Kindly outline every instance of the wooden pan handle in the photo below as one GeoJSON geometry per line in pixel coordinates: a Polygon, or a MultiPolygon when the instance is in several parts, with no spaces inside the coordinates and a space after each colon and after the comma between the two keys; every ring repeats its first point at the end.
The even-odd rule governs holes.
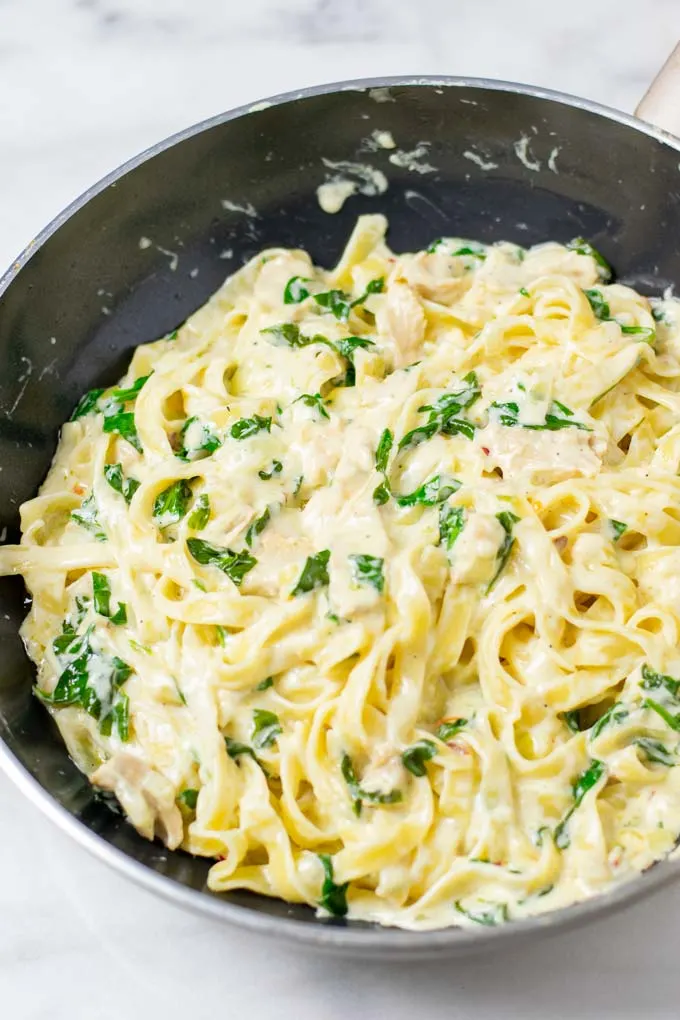
{"type": "Polygon", "coordinates": [[[678,43],[642,98],[635,111],[636,116],[675,135],[680,136],[680,43],[678,43]]]}

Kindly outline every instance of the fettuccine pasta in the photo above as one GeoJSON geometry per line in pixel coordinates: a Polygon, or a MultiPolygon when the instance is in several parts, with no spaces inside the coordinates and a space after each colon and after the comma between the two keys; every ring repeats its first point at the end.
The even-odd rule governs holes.
{"type": "Polygon", "coordinates": [[[574,903],[632,877],[673,850],[680,831],[680,302],[648,299],[611,281],[604,259],[584,239],[530,248],[443,238],[421,253],[396,256],[385,245],[385,219],[362,216],[334,270],[317,269],[304,251],[269,249],[250,261],[174,334],[137,348],[123,382],[84,395],[64,429],[41,493],[21,507],[22,543],[0,549],[0,573],[22,573],[33,600],[21,633],[37,669],[37,693],[55,718],[72,757],[97,788],[114,796],[141,835],[213,860],[208,883],[216,893],[241,888],[311,906],[321,913],[416,929],[497,924],[574,903]]]}

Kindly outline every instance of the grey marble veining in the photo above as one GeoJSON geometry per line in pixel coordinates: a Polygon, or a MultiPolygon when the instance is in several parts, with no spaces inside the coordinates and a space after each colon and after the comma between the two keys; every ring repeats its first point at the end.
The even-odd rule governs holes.
{"type": "Polygon", "coordinates": [[[513,79],[562,89],[630,110],[680,32],[680,2],[671,0],[573,0],[563,10],[547,0],[200,0],[193,4],[180,0],[6,0],[0,7],[0,133],[3,157],[0,161],[0,255],[4,264],[57,212],[89,184],[129,156],[175,130],[220,111],[277,92],[326,80],[405,73],[449,73],[513,79]]]}
{"type": "MultiPolygon", "coordinates": [[[[73,197],[117,164],[170,132],[220,111],[274,93],[327,80],[406,73],[446,73],[514,79],[565,90],[630,111],[680,34],[680,0],[465,0],[140,0],[0,0],[0,264],[6,265],[26,242],[73,197]]],[[[0,776],[0,1017],[12,1020],[120,1020],[253,1016],[267,1020],[384,1020],[515,1020],[678,1017],[680,970],[677,963],[680,887],[663,892],[620,916],[545,943],[525,954],[403,968],[337,961],[271,944],[180,912],[134,888],[68,843],[0,776]]]]}

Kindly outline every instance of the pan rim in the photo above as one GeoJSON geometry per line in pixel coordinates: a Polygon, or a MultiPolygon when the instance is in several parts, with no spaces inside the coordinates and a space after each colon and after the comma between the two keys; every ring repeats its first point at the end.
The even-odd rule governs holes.
{"type": "MultiPolygon", "coordinates": [[[[503,945],[513,938],[515,943],[533,936],[567,930],[608,913],[615,913],[680,876],[680,859],[662,859],[645,872],[603,894],[558,910],[482,930],[455,928],[427,931],[411,931],[386,927],[352,927],[336,921],[309,922],[266,914],[222,899],[158,873],[103,839],[67,810],[31,775],[5,741],[0,737],[0,768],[26,798],[74,841],[104,863],[143,888],[177,906],[218,921],[226,921],[251,932],[277,937],[284,936],[298,945],[307,945],[350,955],[360,954],[376,957],[414,959],[449,954],[477,951],[490,945],[503,945]]],[[[148,160],[182,142],[232,120],[276,106],[332,93],[410,86],[429,88],[475,88],[535,97],[590,112],[640,132],[680,152],[680,139],[634,116],[599,103],[559,91],[507,81],[477,77],[428,75],[404,75],[333,82],[285,92],[214,115],[168,136],[136,154],[90,186],[61,211],[24,248],[0,278],[1,298],[27,263],[59,228],[96,196],[148,160]]]]}
{"type": "Polygon", "coordinates": [[[4,741],[0,739],[0,769],[41,813],[91,855],[137,885],[166,901],[215,921],[226,922],[256,934],[287,938],[297,945],[307,945],[351,955],[359,954],[394,959],[420,959],[457,953],[471,953],[490,946],[503,945],[514,938],[514,945],[533,936],[565,932],[606,915],[616,913],[678,878],[680,874],[680,859],[662,859],[630,881],[623,882],[606,892],[563,908],[509,922],[494,928],[451,928],[417,931],[378,926],[362,927],[331,919],[301,921],[291,917],[272,916],[225,900],[209,892],[192,888],[172,878],[158,873],[95,833],[59,803],[24,767],[4,741]]]}
{"type": "Polygon", "coordinates": [[[352,79],[307,87],[276,94],[209,117],[169,135],[134,155],[91,185],[63,209],[23,248],[0,278],[0,298],[27,262],[63,224],[101,192],[150,159],[186,140],[232,120],[291,102],[333,93],[370,90],[403,86],[473,88],[531,96],[590,112],[621,124],[670,146],[680,153],[680,138],[635,116],[606,105],[561,91],[499,79],[461,76],[412,75],[372,78],[352,79]]]}

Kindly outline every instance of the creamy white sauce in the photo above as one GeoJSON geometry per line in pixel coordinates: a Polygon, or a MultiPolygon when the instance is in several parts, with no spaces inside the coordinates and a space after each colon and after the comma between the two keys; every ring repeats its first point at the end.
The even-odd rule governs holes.
{"type": "MultiPolygon", "coordinates": [[[[55,460],[39,495],[22,506],[22,543],[0,548],[0,573],[23,573],[33,601],[22,631],[45,694],[53,692],[69,661],[78,681],[68,706],[50,705],[71,753],[97,786],[113,792],[140,833],[213,860],[208,885],[217,892],[246,888],[325,910],[320,847],[333,846],[333,881],[346,886],[349,917],[415,929],[500,923],[569,904],[633,876],[670,851],[680,831],[680,773],[677,734],[645,701],[652,691],[675,714],[673,686],[644,687],[648,669],[680,679],[680,537],[675,510],[680,500],[680,306],[670,293],[653,305],[629,287],[605,283],[603,269],[586,250],[548,243],[526,250],[447,237],[431,251],[396,255],[386,245],[384,216],[361,217],[336,268],[323,271],[304,252],[270,248],[244,266],[174,335],[138,348],[122,385],[128,435],[103,430],[116,396],[109,392],[64,426],[55,460]],[[75,667],[64,647],[74,626],[93,652],[75,667]],[[93,603],[95,574],[104,575],[111,598],[93,603]],[[592,728],[614,701],[619,715],[592,728]]],[[[380,194],[388,180],[370,165],[326,162],[328,212],[354,193],[380,194]]],[[[517,155],[537,169],[527,136],[517,155]]],[[[256,217],[253,207],[224,202],[225,210],[256,217]]],[[[18,384],[25,386],[34,368],[26,358],[18,384]]]]}
{"type": "Polygon", "coordinates": [[[408,170],[415,173],[424,174],[436,172],[437,168],[430,164],[427,160],[429,144],[425,142],[420,142],[413,150],[407,151],[399,149],[395,152],[390,154],[389,161],[394,165],[408,170]]]}
{"type": "Polygon", "coordinates": [[[529,136],[522,134],[518,140],[513,145],[516,156],[527,169],[533,171],[541,171],[541,162],[530,152],[530,144],[531,140],[529,136]]]}
{"type": "Polygon", "coordinates": [[[339,212],[347,198],[356,193],[371,197],[386,192],[389,183],[383,172],[367,164],[348,161],[333,161],[323,158],[323,163],[328,169],[338,171],[330,179],[317,188],[317,198],[323,211],[332,214],[339,212]]]}
{"type": "Polygon", "coordinates": [[[323,211],[329,214],[334,214],[340,211],[346,200],[358,191],[356,182],[346,179],[338,178],[324,183],[317,188],[317,198],[320,206],[323,211]]]}
{"type": "Polygon", "coordinates": [[[473,150],[465,150],[463,153],[463,157],[478,165],[481,169],[486,171],[498,168],[498,164],[489,159],[486,158],[473,150]]]}
{"type": "Polygon", "coordinates": [[[250,202],[238,203],[228,199],[222,199],[221,204],[226,211],[239,212],[250,218],[257,218],[259,214],[254,206],[250,202]]]}

